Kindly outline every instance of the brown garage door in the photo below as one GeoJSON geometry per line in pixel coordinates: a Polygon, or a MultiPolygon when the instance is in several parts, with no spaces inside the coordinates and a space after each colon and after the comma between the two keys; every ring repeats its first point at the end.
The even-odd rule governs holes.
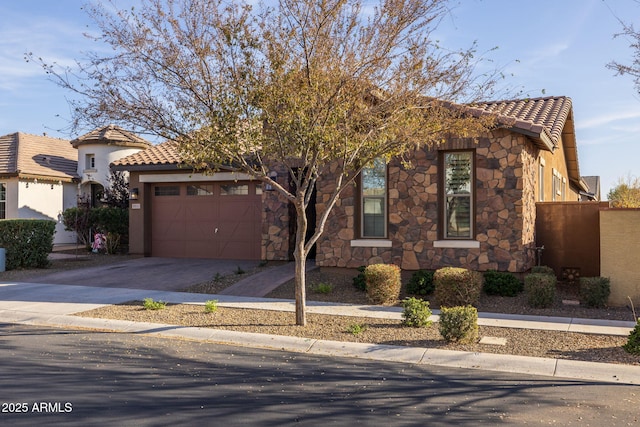
{"type": "Polygon", "coordinates": [[[152,256],[226,259],[261,259],[261,188],[259,182],[241,182],[187,183],[155,184],[152,189],[151,232],[152,256]]]}

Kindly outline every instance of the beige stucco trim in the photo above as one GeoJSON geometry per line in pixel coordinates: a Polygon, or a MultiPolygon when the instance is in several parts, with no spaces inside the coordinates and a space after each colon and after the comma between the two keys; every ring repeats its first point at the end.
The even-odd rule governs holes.
{"type": "Polygon", "coordinates": [[[471,240],[440,240],[433,243],[434,248],[459,248],[463,249],[468,248],[480,248],[480,242],[471,240]]]}
{"type": "Polygon", "coordinates": [[[254,179],[248,174],[233,172],[219,172],[211,175],[207,175],[200,173],[156,174],[140,174],[140,183],[153,183],[176,182],[188,182],[211,181],[227,181],[250,180],[254,179]]]}
{"type": "Polygon", "coordinates": [[[360,239],[358,240],[351,240],[350,243],[351,247],[392,247],[392,240],[376,239],[360,239]]]}

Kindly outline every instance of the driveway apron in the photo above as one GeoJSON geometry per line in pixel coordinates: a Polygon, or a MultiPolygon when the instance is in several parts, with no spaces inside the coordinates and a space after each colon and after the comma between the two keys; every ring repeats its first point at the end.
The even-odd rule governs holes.
{"type": "Polygon", "coordinates": [[[28,281],[32,283],[40,283],[102,287],[119,288],[130,288],[152,290],[178,291],[192,285],[212,280],[218,274],[222,276],[234,273],[240,268],[244,270],[250,269],[258,265],[258,261],[242,260],[224,260],[177,258],[144,257],[103,266],[84,268],[53,273],[28,281]]]}

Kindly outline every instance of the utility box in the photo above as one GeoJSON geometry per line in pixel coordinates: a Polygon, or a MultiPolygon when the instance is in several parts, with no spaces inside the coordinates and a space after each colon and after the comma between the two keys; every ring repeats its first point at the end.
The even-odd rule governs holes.
{"type": "Polygon", "coordinates": [[[6,252],[5,248],[0,248],[0,272],[4,272],[6,269],[6,252]]]}

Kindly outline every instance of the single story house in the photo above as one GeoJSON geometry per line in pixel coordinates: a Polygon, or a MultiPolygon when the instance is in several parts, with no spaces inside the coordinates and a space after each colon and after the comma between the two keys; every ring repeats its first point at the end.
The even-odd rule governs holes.
{"type": "MultiPolygon", "coordinates": [[[[526,272],[535,262],[536,201],[577,201],[590,190],[579,172],[572,103],[568,97],[541,98],[482,103],[472,106],[474,114],[495,114],[500,125],[477,138],[461,139],[452,138],[437,147],[419,149],[408,156],[409,162],[376,162],[364,171],[354,184],[343,192],[326,224],[325,233],[316,244],[315,259],[319,266],[355,267],[380,262],[397,264],[404,269],[435,269],[444,266],[462,266],[482,271],[493,269],[514,272],[526,272]]],[[[175,142],[167,142],[112,162],[112,169],[130,172],[131,207],[130,216],[130,252],[153,256],[280,260],[291,259],[292,214],[288,204],[274,191],[263,189],[261,183],[241,173],[227,172],[204,175],[185,168],[180,159],[175,142]]],[[[329,172],[316,185],[317,192],[313,205],[318,213],[322,210],[335,181],[329,172]]],[[[277,177],[282,184],[289,181],[285,173],[277,177]]]]}
{"type": "MultiPolygon", "coordinates": [[[[58,221],[63,211],[68,208],[76,206],[77,198],[77,152],[66,140],[18,132],[0,137],[0,219],[48,219],[58,221]]],[[[57,222],[54,244],[75,242],[75,234],[64,230],[63,223],[57,222]]]]}

